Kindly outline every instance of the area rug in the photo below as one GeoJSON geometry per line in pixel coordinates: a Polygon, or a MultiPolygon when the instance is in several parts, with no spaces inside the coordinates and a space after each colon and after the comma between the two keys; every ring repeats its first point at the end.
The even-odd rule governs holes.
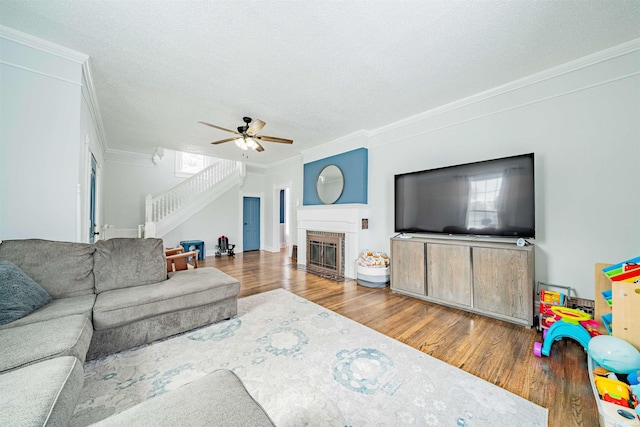
{"type": "MultiPolygon", "coordinates": [[[[547,410],[507,391],[287,291],[280,289],[239,300],[239,316],[161,342],[112,355],[85,365],[85,385],[71,425],[86,425],[128,408],[138,403],[178,388],[220,368],[230,369],[240,377],[251,394],[263,407],[278,426],[506,426],[547,426],[547,410]]],[[[201,402],[205,411],[207,402],[201,402]]]]}

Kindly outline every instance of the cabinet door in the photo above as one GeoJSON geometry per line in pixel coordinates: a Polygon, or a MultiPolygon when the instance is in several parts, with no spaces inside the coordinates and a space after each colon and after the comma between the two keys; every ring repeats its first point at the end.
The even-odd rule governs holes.
{"type": "Polygon", "coordinates": [[[529,260],[530,252],[524,250],[502,249],[475,247],[473,251],[474,308],[532,322],[532,310],[533,286],[529,260]]]}
{"type": "Polygon", "coordinates": [[[404,291],[424,296],[426,288],[425,283],[425,242],[407,240],[392,240],[391,245],[391,289],[404,291]]]}
{"type": "Polygon", "coordinates": [[[469,306],[471,305],[471,290],[472,286],[471,277],[471,264],[470,247],[462,245],[447,245],[441,244],[427,243],[427,295],[434,298],[444,301],[469,306]]]}

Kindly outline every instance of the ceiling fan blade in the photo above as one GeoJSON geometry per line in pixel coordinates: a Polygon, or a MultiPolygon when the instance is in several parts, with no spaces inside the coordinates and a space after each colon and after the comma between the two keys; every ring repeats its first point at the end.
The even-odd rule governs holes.
{"type": "Polygon", "coordinates": [[[249,126],[246,132],[248,136],[255,136],[266,124],[264,121],[257,119],[253,121],[252,121],[249,126]]]}
{"type": "Polygon", "coordinates": [[[262,135],[263,136],[256,136],[255,138],[266,141],[273,142],[289,144],[293,144],[293,140],[275,137],[262,135]]]}
{"type": "Polygon", "coordinates": [[[255,141],[255,138],[254,140],[256,144],[256,146],[255,151],[259,152],[263,152],[265,150],[263,146],[257,141],[255,141]]]}
{"type": "Polygon", "coordinates": [[[240,134],[239,132],[232,130],[227,129],[222,127],[205,122],[201,121],[198,122],[198,123],[215,128],[221,130],[229,132],[236,134],[240,134]]]}
{"type": "Polygon", "coordinates": [[[227,142],[233,141],[239,138],[235,137],[231,137],[233,138],[229,138],[217,141],[216,141],[210,143],[215,145],[227,142]]]}

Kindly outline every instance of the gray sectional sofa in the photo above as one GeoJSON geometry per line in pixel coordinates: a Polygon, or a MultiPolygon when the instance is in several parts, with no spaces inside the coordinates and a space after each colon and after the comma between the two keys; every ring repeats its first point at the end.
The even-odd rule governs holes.
{"type": "MultiPolygon", "coordinates": [[[[0,243],[0,280],[13,281],[16,275],[23,274],[27,287],[38,286],[49,302],[31,313],[0,326],[0,425],[66,425],[72,416],[83,385],[83,365],[85,361],[161,339],[234,316],[237,312],[237,298],[240,288],[238,280],[214,268],[204,268],[175,272],[167,274],[163,243],[161,239],[111,239],[91,244],[28,239],[24,240],[7,240],[0,243]]],[[[219,374],[211,374],[200,381],[204,383],[215,382],[219,374]]],[[[179,400],[186,391],[176,390],[174,398],[179,400]]],[[[12,306],[0,300],[0,310],[12,306]]],[[[258,419],[256,425],[272,425],[265,413],[268,423],[262,424],[258,419]]],[[[8,295],[15,297],[15,286],[8,295]]]]}

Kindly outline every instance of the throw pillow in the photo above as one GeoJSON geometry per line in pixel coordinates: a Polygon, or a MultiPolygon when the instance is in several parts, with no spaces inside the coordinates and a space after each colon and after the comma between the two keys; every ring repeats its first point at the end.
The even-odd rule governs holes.
{"type": "Polygon", "coordinates": [[[0,261],[0,325],[4,325],[24,317],[39,308],[49,303],[52,299],[45,289],[38,284],[13,263],[6,261],[0,261]]]}

